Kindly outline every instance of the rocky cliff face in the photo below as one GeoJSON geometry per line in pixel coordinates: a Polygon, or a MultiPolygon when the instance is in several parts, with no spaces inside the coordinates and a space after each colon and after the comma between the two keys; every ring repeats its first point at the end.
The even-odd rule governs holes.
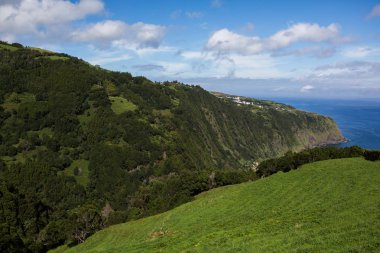
{"type": "Polygon", "coordinates": [[[300,129],[297,133],[297,138],[299,139],[300,145],[296,150],[308,149],[313,147],[329,145],[341,143],[347,141],[338,128],[334,120],[331,118],[318,115],[319,120],[321,121],[318,127],[312,129],[312,125],[309,129],[300,129]]]}
{"type": "Polygon", "coordinates": [[[232,97],[228,95],[221,95],[213,96],[199,88],[194,88],[186,92],[184,100],[194,102],[188,109],[183,120],[193,127],[188,127],[184,142],[198,142],[199,153],[204,154],[211,158],[210,167],[213,163],[222,166],[236,166],[247,161],[260,160],[281,155],[290,150],[297,151],[317,146],[341,142],[345,140],[333,119],[318,114],[301,111],[289,106],[272,102],[253,99],[232,97]]]}

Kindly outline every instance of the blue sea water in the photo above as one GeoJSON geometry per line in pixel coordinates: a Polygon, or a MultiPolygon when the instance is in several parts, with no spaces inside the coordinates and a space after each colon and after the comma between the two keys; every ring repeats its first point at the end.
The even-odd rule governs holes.
{"type": "Polygon", "coordinates": [[[376,149],[380,150],[380,101],[374,100],[315,100],[279,98],[270,99],[279,102],[284,103],[305,111],[314,112],[332,117],[337,123],[342,133],[349,141],[346,143],[339,144],[338,146],[343,147],[357,145],[369,149],[376,149]]]}

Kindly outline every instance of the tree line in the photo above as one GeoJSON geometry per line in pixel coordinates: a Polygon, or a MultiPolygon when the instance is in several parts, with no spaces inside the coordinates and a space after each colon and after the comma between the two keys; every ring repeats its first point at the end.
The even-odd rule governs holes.
{"type": "Polygon", "coordinates": [[[311,149],[302,151],[297,153],[289,151],[285,155],[278,158],[270,159],[261,162],[257,168],[256,174],[260,177],[264,177],[269,176],[280,171],[285,172],[296,169],[305,164],[313,162],[331,159],[347,158],[356,157],[363,157],[367,160],[373,161],[380,160],[380,151],[372,150],[365,150],[358,146],[352,146],[350,147],[341,148],[333,147],[318,147],[311,149]]]}

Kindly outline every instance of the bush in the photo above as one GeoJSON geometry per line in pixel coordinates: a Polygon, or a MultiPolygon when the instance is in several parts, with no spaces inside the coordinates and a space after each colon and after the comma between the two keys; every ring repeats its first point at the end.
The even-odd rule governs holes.
{"type": "Polygon", "coordinates": [[[257,175],[263,177],[271,175],[279,171],[286,172],[295,169],[304,164],[323,160],[343,158],[356,157],[362,156],[364,151],[360,147],[356,146],[344,148],[326,147],[319,147],[308,150],[302,151],[298,153],[288,152],[283,156],[281,157],[264,161],[259,165],[257,171],[257,175]]]}
{"type": "Polygon", "coordinates": [[[245,182],[256,179],[255,173],[252,171],[226,170],[218,170],[214,172],[203,170],[204,171],[190,172],[184,172],[180,174],[173,174],[157,178],[152,178],[149,183],[143,185],[129,198],[128,215],[128,219],[134,219],[166,211],[179,205],[192,200],[195,195],[215,187],[245,182]]]}
{"type": "Polygon", "coordinates": [[[366,150],[364,153],[364,158],[367,160],[371,161],[375,161],[380,160],[380,151],[374,151],[366,150]]]}

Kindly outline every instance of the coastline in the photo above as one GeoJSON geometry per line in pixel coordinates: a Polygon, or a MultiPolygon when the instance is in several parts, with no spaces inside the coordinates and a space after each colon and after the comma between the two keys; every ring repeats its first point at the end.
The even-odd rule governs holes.
{"type": "Polygon", "coordinates": [[[343,140],[329,141],[323,142],[319,144],[312,147],[312,148],[319,147],[324,147],[333,146],[345,143],[349,143],[351,141],[348,138],[344,137],[343,136],[343,140]]]}

